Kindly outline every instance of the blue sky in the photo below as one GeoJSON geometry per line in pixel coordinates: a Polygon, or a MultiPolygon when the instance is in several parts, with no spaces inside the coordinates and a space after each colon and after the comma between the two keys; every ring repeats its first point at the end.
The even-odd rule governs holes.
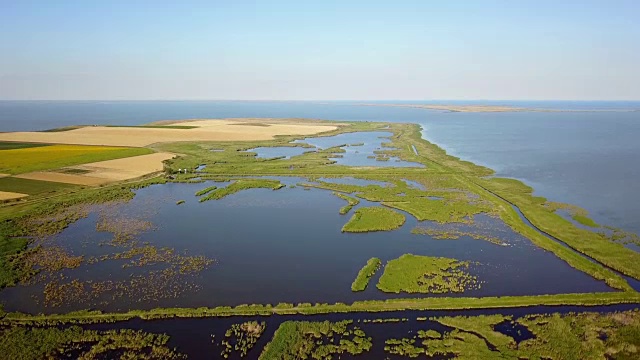
{"type": "Polygon", "coordinates": [[[529,1],[504,0],[482,1],[375,1],[291,1],[134,1],[56,1],[0,0],[0,99],[185,99],[368,100],[497,99],[640,100],[640,0],[529,1]]]}

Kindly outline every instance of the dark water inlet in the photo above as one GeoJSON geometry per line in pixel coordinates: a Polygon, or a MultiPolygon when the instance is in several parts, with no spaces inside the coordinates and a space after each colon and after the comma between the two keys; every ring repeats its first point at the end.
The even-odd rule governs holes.
{"type": "MultiPolygon", "coordinates": [[[[144,320],[137,318],[121,322],[81,325],[84,329],[98,330],[121,329],[131,329],[157,333],[166,333],[170,336],[169,345],[188,355],[188,359],[209,359],[218,357],[220,350],[212,344],[211,335],[219,342],[224,336],[225,331],[233,325],[249,321],[266,321],[266,329],[256,346],[247,354],[248,358],[257,358],[265,345],[271,340],[276,329],[285,321],[333,321],[354,320],[354,325],[361,328],[367,335],[372,337],[373,349],[357,358],[372,358],[376,359],[391,358],[384,350],[385,340],[392,338],[400,339],[414,336],[418,330],[434,330],[440,333],[451,331],[451,328],[431,320],[420,321],[416,319],[447,316],[474,316],[499,314],[512,317],[513,322],[524,316],[535,314],[546,314],[555,313],[566,314],[580,312],[596,312],[600,313],[632,310],[638,307],[634,304],[589,307],[581,306],[542,306],[519,308],[436,311],[404,311],[373,313],[348,313],[305,315],[280,315],[247,317],[243,316],[204,318],[177,318],[154,320],[144,320]],[[407,319],[407,321],[378,323],[366,322],[377,319],[407,319]]],[[[518,342],[526,340],[530,333],[527,328],[517,323],[513,325],[501,323],[497,325],[495,330],[513,338],[518,342]]]]}

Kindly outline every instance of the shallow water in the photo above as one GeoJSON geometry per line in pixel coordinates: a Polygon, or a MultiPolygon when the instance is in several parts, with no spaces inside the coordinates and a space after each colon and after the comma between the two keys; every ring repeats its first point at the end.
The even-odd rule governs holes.
{"type": "Polygon", "coordinates": [[[304,143],[312,145],[320,149],[324,149],[339,146],[346,152],[337,154],[339,156],[331,158],[339,165],[352,166],[393,167],[424,167],[424,165],[419,163],[404,161],[396,157],[391,156],[385,161],[381,161],[371,157],[376,157],[376,151],[393,149],[382,144],[389,142],[388,138],[392,133],[384,131],[377,131],[375,132],[363,132],[339,134],[334,136],[309,138],[294,141],[294,143],[304,143]]]}
{"type": "Polygon", "coordinates": [[[261,147],[249,149],[248,148],[247,152],[254,152],[257,154],[256,158],[266,158],[264,159],[279,158],[290,159],[291,157],[301,155],[307,152],[315,150],[311,148],[282,146],[280,147],[261,147]]]}
{"type": "MultiPolygon", "coordinates": [[[[340,231],[350,216],[337,213],[346,202],[325,190],[287,187],[277,191],[265,189],[251,189],[214,201],[199,203],[193,193],[210,185],[221,187],[226,183],[208,183],[201,184],[173,184],[155,185],[137,191],[137,196],[130,202],[116,207],[112,212],[122,217],[148,219],[155,228],[138,236],[140,242],[148,242],[158,247],[175,248],[178,254],[188,249],[188,255],[205,255],[218,261],[194,278],[187,278],[199,291],[189,291],[174,298],[165,298],[141,303],[128,296],[112,299],[106,295],[95,302],[45,308],[29,296],[42,292],[43,284],[6,288],[0,295],[6,309],[33,312],[59,312],[93,307],[110,311],[134,308],[219,306],[250,303],[307,302],[350,302],[359,300],[426,296],[418,294],[384,294],[374,287],[382,271],[377,272],[366,291],[351,293],[350,286],[356,275],[370,257],[379,257],[385,263],[406,253],[446,257],[475,262],[469,271],[482,282],[481,288],[456,294],[442,294],[433,296],[478,296],[523,295],[602,291],[611,291],[606,285],[570,267],[552,254],[538,248],[496,220],[485,216],[478,216],[476,220],[510,245],[504,246],[465,237],[455,240],[435,240],[428,236],[411,234],[411,229],[419,223],[409,215],[404,226],[396,231],[353,234],[340,231]],[[178,207],[177,200],[187,200],[178,207]]],[[[76,254],[99,255],[111,250],[97,244],[108,240],[112,234],[94,232],[99,216],[91,215],[72,225],[56,237],[58,243],[76,254]]],[[[121,280],[149,269],[143,268],[122,268],[122,261],[106,261],[65,271],[66,276],[87,280],[121,280]]],[[[285,183],[291,185],[303,180],[299,178],[285,178],[285,183]]],[[[362,200],[359,206],[371,206],[376,204],[362,200]]]]}

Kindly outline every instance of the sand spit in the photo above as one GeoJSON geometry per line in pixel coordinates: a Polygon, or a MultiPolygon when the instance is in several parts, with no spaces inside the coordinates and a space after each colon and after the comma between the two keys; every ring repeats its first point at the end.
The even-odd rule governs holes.
{"type": "Polygon", "coordinates": [[[432,105],[410,104],[355,104],[358,106],[372,106],[395,107],[416,108],[430,110],[438,110],[452,112],[631,112],[638,111],[638,109],[559,109],[537,108],[528,108],[507,106],[485,105],[432,105]]]}

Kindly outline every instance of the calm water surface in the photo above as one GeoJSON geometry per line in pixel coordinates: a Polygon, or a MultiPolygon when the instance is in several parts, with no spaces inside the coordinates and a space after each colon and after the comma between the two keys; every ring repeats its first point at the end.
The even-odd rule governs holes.
{"type": "MultiPolygon", "coordinates": [[[[406,253],[453,258],[473,262],[469,271],[481,281],[481,288],[459,293],[434,296],[479,296],[524,295],[602,291],[612,291],[604,283],[572,268],[551,253],[541,250],[500,222],[485,216],[478,216],[475,221],[510,246],[503,246],[466,237],[455,240],[435,240],[428,236],[411,234],[411,229],[419,223],[409,215],[404,226],[396,231],[353,234],[340,231],[350,216],[339,215],[338,210],[347,203],[325,190],[287,187],[277,191],[262,189],[247,190],[219,200],[200,203],[193,193],[210,185],[206,184],[173,184],[155,185],[138,191],[133,200],[116,208],[114,213],[124,217],[151,221],[155,228],[138,236],[141,243],[147,242],[159,248],[168,247],[194,255],[205,255],[218,261],[193,280],[200,290],[181,294],[174,298],[167,298],[141,303],[127,296],[111,299],[110,292],[93,302],[45,308],[37,301],[45,283],[4,289],[0,296],[7,309],[34,312],[59,312],[94,307],[110,311],[133,308],[190,307],[289,302],[351,302],[357,300],[426,296],[418,294],[386,294],[376,289],[375,285],[383,271],[377,272],[367,290],[354,294],[349,287],[360,269],[370,257],[379,257],[385,263],[406,253]],[[176,201],[186,199],[186,204],[177,206],[176,201]]],[[[87,257],[118,251],[98,244],[109,240],[111,233],[95,232],[98,216],[92,215],[75,223],[56,237],[56,244],[87,257]]],[[[82,280],[123,280],[148,268],[122,268],[122,262],[108,260],[65,271],[65,275],[82,280]]],[[[299,178],[282,178],[290,186],[304,180],[299,178]]],[[[362,200],[359,206],[370,206],[376,204],[362,200]]],[[[227,183],[214,183],[220,188],[227,183]]]]}
{"type": "MultiPolygon", "coordinates": [[[[451,113],[418,109],[365,106],[351,106],[354,102],[332,102],[323,104],[306,102],[192,101],[0,101],[0,131],[40,130],[78,124],[121,124],[134,125],[165,119],[241,117],[298,117],[337,120],[408,122],[420,123],[425,130],[423,135],[455,155],[495,169],[499,175],[521,179],[535,188],[537,194],[555,201],[569,202],[586,208],[598,222],[640,233],[640,161],[640,112],[478,113],[451,113]]],[[[444,101],[453,104],[483,104],[562,109],[640,109],[640,102],[488,101],[444,101]]],[[[443,101],[417,102],[410,103],[443,103],[443,101]]],[[[386,103],[403,103],[397,100],[386,103]]]]}

